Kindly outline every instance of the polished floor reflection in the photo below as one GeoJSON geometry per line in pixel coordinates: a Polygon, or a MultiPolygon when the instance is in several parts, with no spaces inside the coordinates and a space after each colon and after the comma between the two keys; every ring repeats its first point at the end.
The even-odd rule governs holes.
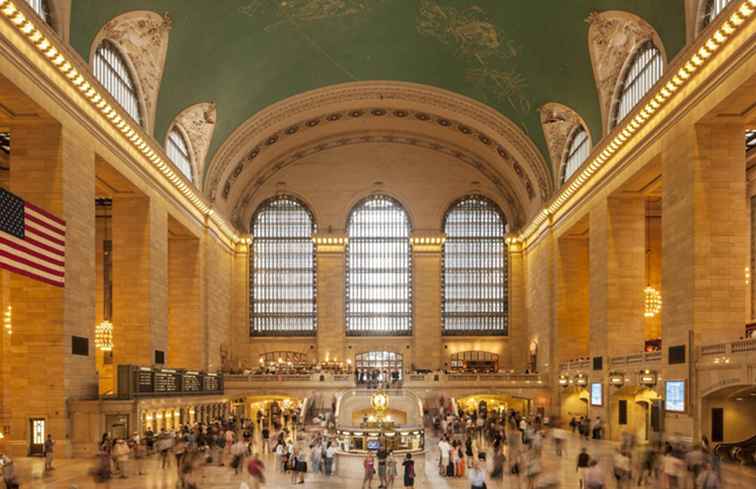
{"type": "MultiPolygon", "coordinates": [[[[156,457],[145,462],[146,476],[132,476],[127,479],[114,479],[106,483],[97,484],[88,473],[95,464],[91,460],[56,460],[56,469],[46,476],[43,472],[44,464],[42,459],[16,459],[22,488],[47,489],[83,489],[104,487],[114,489],[176,489],[176,470],[174,465],[166,469],[161,469],[156,457]]],[[[558,472],[562,488],[578,488],[575,460],[581,447],[585,445],[592,457],[598,457],[607,475],[608,489],[616,487],[610,468],[614,444],[606,441],[584,441],[575,438],[568,440],[567,451],[561,458],[556,456],[549,442],[543,452],[544,472],[558,472]]],[[[430,444],[435,448],[423,456],[418,456],[418,478],[414,487],[425,489],[464,488],[470,487],[467,479],[447,479],[439,476],[434,462],[437,458],[436,441],[430,444]]],[[[353,458],[347,462],[350,466],[337,467],[338,476],[327,478],[319,474],[307,474],[304,485],[298,487],[340,489],[359,488],[362,481],[357,477],[360,458],[353,458]]],[[[226,467],[203,467],[200,489],[238,489],[245,476],[233,474],[233,469],[226,467]]],[[[722,471],[723,489],[752,489],[756,487],[756,468],[723,463],[722,471]]],[[[290,477],[273,469],[273,457],[267,454],[264,459],[269,467],[266,474],[269,482],[263,487],[276,489],[292,486],[290,477]]],[[[526,479],[519,482],[510,477],[505,479],[499,488],[527,489],[526,479]]],[[[693,489],[692,484],[684,485],[680,489],[693,489]]],[[[402,488],[401,482],[398,478],[394,487],[402,488]]],[[[648,487],[663,487],[651,482],[648,487]]],[[[377,478],[373,483],[373,489],[378,487],[377,478]]],[[[488,487],[494,489],[496,485],[489,482],[488,487]]]]}

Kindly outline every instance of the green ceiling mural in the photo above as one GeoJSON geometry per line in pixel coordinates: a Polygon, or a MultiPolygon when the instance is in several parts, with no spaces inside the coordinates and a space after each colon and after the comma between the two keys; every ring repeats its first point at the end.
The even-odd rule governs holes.
{"type": "Polygon", "coordinates": [[[158,102],[155,136],[162,141],[172,119],[188,105],[205,101],[216,101],[218,122],[207,160],[234,129],[265,106],[305,91],[341,82],[371,80],[397,80],[427,84],[455,91],[492,106],[521,126],[548,158],[536,108],[554,100],[572,107],[587,121],[596,141],[601,133],[601,118],[587,45],[587,17],[592,11],[627,10],[647,20],[660,34],[670,59],[684,46],[683,0],[218,0],[73,0],[71,42],[86,60],[93,37],[108,20],[129,10],[151,10],[169,15],[173,21],[164,76],[158,102]]]}

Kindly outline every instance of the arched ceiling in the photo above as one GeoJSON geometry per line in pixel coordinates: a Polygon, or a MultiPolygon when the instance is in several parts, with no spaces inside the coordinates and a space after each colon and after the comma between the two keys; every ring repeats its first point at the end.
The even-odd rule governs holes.
{"type": "MultiPolygon", "coordinates": [[[[158,98],[154,125],[156,140],[163,140],[172,120],[187,107],[202,102],[213,102],[217,110],[215,128],[207,155],[203,190],[217,199],[231,176],[236,160],[260,143],[240,139],[247,125],[271,107],[302,93],[346,83],[378,80],[405,82],[443,89],[475,101],[518,129],[531,148],[520,152],[499,141],[511,158],[509,165],[518,174],[508,178],[506,169],[496,170],[509,181],[512,193],[526,194],[529,181],[537,198],[517,196],[527,216],[553,192],[553,176],[537,108],[551,101],[572,107],[586,122],[596,142],[602,134],[601,114],[588,48],[588,16],[595,11],[624,10],[642,17],[658,32],[670,59],[683,47],[685,34],[683,0],[541,0],[537,2],[490,0],[218,0],[72,0],[71,43],[86,60],[93,40],[104,24],[118,15],[135,10],[149,10],[170,16],[171,26],[165,68],[158,98]],[[230,140],[242,146],[235,155],[230,140]]],[[[371,102],[350,108],[403,110],[408,107],[371,102]]],[[[241,190],[228,189],[235,202],[219,205],[221,211],[230,212],[244,195],[241,190]]],[[[249,172],[240,188],[247,188],[258,174],[249,172]]],[[[364,131],[361,120],[356,127],[342,130],[364,131]]],[[[522,149],[521,140],[511,144],[522,149]]],[[[491,127],[472,128],[487,132],[491,127]]],[[[277,131],[287,128],[270,126],[277,131]]]]}

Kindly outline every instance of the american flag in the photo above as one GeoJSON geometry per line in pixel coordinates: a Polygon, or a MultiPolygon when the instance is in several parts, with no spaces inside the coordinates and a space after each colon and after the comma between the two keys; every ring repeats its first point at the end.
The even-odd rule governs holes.
{"type": "Polygon", "coordinates": [[[16,273],[59,287],[64,287],[65,257],[65,221],[25,201],[4,189],[0,189],[0,268],[16,273]]]}

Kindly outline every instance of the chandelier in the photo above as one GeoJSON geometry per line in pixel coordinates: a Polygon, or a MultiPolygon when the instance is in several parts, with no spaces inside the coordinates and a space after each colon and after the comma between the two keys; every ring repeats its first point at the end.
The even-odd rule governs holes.
{"type": "Polygon", "coordinates": [[[95,331],[95,344],[96,348],[104,352],[110,352],[113,348],[112,338],[113,332],[113,327],[111,321],[105,320],[98,324],[95,331]]]}
{"type": "Polygon", "coordinates": [[[652,318],[659,314],[661,310],[662,304],[662,299],[661,295],[659,291],[653,287],[647,286],[644,290],[644,303],[645,307],[644,316],[647,318],[652,318]]]}

